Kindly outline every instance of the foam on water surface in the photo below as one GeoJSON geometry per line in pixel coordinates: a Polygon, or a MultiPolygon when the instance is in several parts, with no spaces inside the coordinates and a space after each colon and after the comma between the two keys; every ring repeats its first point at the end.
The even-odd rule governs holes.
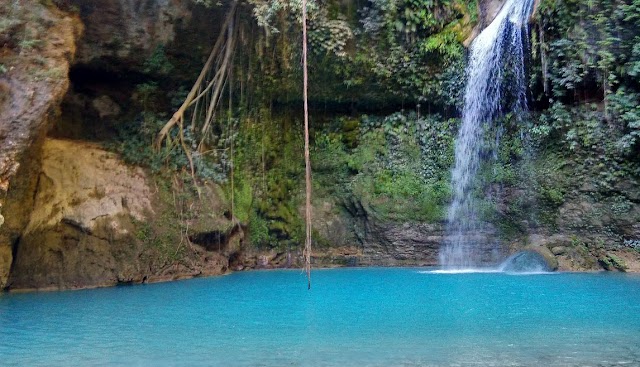
{"type": "Polygon", "coordinates": [[[465,268],[461,269],[441,269],[424,271],[420,271],[419,273],[426,274],[449,274],[453,275],[458,274],[470,274],[493,273],[499,273],[502,271],[496,268],[495,268],[465,268]]]}
{"type": "Polygon", "coordinates": [[[505,271],[499,268],[476,268],[478,269],[470,268],[466,269],[441,269],[433,270],[419,271],[419,273],[424,274],[439,274],[448,275],[471,274],[492,274],[499,273],[509,275],[520,275],[524,276],[529,275],[545,275],[560,274],[556,272],[542,271],[531,271],[517,272],[505,271]]]}

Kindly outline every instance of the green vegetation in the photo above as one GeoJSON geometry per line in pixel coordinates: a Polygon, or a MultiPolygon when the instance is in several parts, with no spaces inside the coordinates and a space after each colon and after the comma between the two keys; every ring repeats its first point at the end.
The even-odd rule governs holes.
{"type": "MultiPolygon", "coordinates": [[[[535,45],[539,50],[536,54],[536,77],[547,76],[544,80],[535,82],[543,83],[552,102],[551,112],[555,118],[563,108],[573,109],[585,117],[578,120],[589,120],[586,131],[570,130],[569,138],[574,140],[573,149],[579,144],[584,148],[605,150],[607,155],[617,154],[626,158],[637,158],[640,147],[638,140],[640,117],[638,109],[640,86],[637,81],[640,59],[640,37],[637,33],[637,28],[640,24],[640,1],[626,1],[614,2],[597,0],[592,2],[546,0],[541,3],[537,18],[538,30],[535,45]],[[616,139],[603,139],[604,135],[614,134],[616,139]],[[584,116],[587,110],[591,110],[591,116],[584,116]],[[586,140],[584,134],[591,134],[586,140]],[[605,146],[604,141],[612,146],[605,146]],[[542,62],[543,57],[549,60],[542,62]]],[[[570,118],[574,111],[569,111],[569,117],[564,119],[566,128],[575,118],[570,118]]],[[[541,93],[537,98],[544,98],[541,93]]]]}
{"type": "Polygon", "coordinates": [[[144,72],[149,74],[160,75],[167,75],[173,71],[174,67],[168,58],[166,54],[164,45],[158,45],[150,57],[146,61],[144,65],[144,72]]]}
{"type": "Polygon", "coordinates": [[[621,271],[623,272],[627,270],[627,266],[625,262],[620,258],[614,255],[610,254],[609,254],[599,260],[599,263],[607,270],[616,270],[621,271]]]}
{"type": "Polygon", "coordinates": [[[444,219],[444,208],[449,198],[449,167],[453,154],[451,129],[446,130],[438,129],[447,124],[434,120],[435,116],[429,119],[419,118],[415,113],[405,114],[397,113],[386,117],[363,116],[358,120],[338,120],[328,125],[327,130],[317,134],[314,155],[314,165],[316,172],[316,185],[319,195],[331,195],[344,198],[351,197],[365,204],[377,215],[386,220],[399,221],[440,221],[444,219]]]}
{"type": "Polygon", "coordinates": [[[156,205],[160,212],[155,215],[153,221],[136,223],[137,230],[134,237],[148,249],[154,252],[158,267],[162,267],[180,260],[187,254],[186,238],[184,238],[186,231],[184,220],[188,219],[186,215],[193,215],[193,213],[185,213],[181,208],[186,202],[195,200],[195,194],[190,195],[172,186],[167,178],[157,177],[156,180],[159,201],[156,205]]]}
{"type": "MultiPolygon", "coordinates": [[[[374,0],[363,3],[334,0],[310,3],[310,45],[313,182],[316,203],[337,202],[335,215],[344,216],[354,202],[366,211],[367,221],[443,223],[450,198],[450,172],[465,80],[466,53],[463,43],[479,20],[478,3],[453,0],[374,0]]],[[[607,235],[620,230],[625,215],[633,215],[637,201],[628,185],[640,176],[640,38],[638,34],[640,1],[594,2],[542,0],[531,25],[531,57],[527,71],[531,95],[528,115],[502,115],[497,128],[487,129],[479,185],[473,194],[481,200],[481,216],[497,226],[502,237],[516,241],[531,231],[598,231],[607,235]],[[560,214],[566,208],[585,211],[568,225],[560,214]],[[603,216],[611,221],[600,225],[593,224],[603,216]]],[[[183,142],[192,157],[186,155],[177,132],[172,132],[161,150],[151,149],[154,137],[185,98],[193,76],[185,79],[183,67],[171,45],[158,46],[142,66],[143,75],[133,94],[137,116],[128,116],[113,147],[130,163],[145,165],[158,174],[173,173],[189,184],[213,182],[223,187],[227,203],[225,209],[249,229],[249,242],[257,247],[282,249],[298,246],[304,236],[301,217],[303,165],[300,96],[299,2],[283,0],[253,0],[237,15],[239,32],[252,35],[234,52],[232,75],[223,89],[213,125],[201,144],[194,129],[202,115],[185,122],[183,142]]],[[[228,4],[198,1],[222,12],[228,4]]],[[[587,253],[596,245],[580,242],[587,253]]],[[[202,63],[200,53],[188,62],[202,63]]]]}
{"type": "Polygon", "coordinates": [[[387,94],[395,94],[403,98],[446,108],[454,108],[460,105],[460,94],[464,84],[463,48],[462,43],[469,35],[477,19],[477,2],[460,1],[405,0],[397,1],[378,0],[369,2],[371,5],[363,10],[364,17],[361,21],[365,36],[364,50],[372,61],[374,75],[385,85],[387,94]]]}

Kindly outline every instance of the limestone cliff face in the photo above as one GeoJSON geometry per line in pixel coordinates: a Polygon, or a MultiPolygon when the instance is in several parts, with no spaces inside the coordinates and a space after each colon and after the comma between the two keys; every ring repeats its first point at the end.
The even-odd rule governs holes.
{"type": "MultiPolygon", "coordinates": [[[[157,46],[171,42],[176,34],[176,26],[189,22],[191,2],[178,0],[114,1],[62,0],[51,3],[41,2],[5,2],[0,5],[0,17],[9,20],[7,31],[0,35],[0,61],[7,70],[0,74],[0,143],[0,289],[5,288],[12,268],[40,272],[43,277],[28,282],[20,271],[13,279],[14,286],[35,287],[51,284],[56,273],[45,275],[44,266],[38,262],[41,249],[32,246],[38,233],[44,233],[43,229],[63,226],[72,227],[72,223],[81,223],[80,232],[85,233],[90,227],[85,217],[90,217],[95,213],[82,211],[93,207],[86,208],[74,206],[75,217],[67,212],[63,217],[50,218],[46,225],[38,222],[39,211],[31,215],[32,210],[43,203],[41,194],[46,191],[47,175],[42,175],[42,151],[47,133],[58,120],[60,106],[70,85],[69,72],[72,66],[81,63],[100,65],[107,68],[119,62],[124,70],[139,70],[157,46]],[[22,254],[19,262],[14,262],[14,254],[22,254]],[[29,250],[35,257],[29,260],[29,250]]],[[[59,234],[69,230],[65,229],[55,236],[47,231],[46,239],[62,244],[68,236],[59,234]]],[[[102,231],[101,219],[94,222],[98,232],[102,231]]],[[[100,282],[87,282],[86,285],[96,285],[100,282]]],[[[70,284],[64,279],[57,284],[70,284]]]]}
{"type": "Polygon", "coordinates": [[[404,266],[408,265],[423,266],[433,266],[438,265],[438,255],[439,249],[445,238],[443,226],[439,224],[419,223],[379,223],[373,222],[368,225],[368,232],[363,244],[364,254],[361,264],[384,266],[404,266]]]}
{"type": "MultiPolygon", "coordinates": [[[[113,75],[142,72],[145,62],[159,46],[174,42],[179,28],[189,24],[193,2],[180,0],[112,0],[100,1],[78,0],[59,0],[52,3],[39,2],[24,4],[20,1],[0,5],[0,16],[10,20],[7,34],[0,35],[0,62],[9,70],[0,74],[0,109],[4,112],[0,121],[0,273],[0,289],[60,289],[112,285],[124,282],[154,281],[223,273],[227,270],[229,261],[241,248],[244,231],[232,218],[225,218],[226,205],[223,193],[214,184],[201,187],[202,197],[194,197],[193,190],[167,178],[161,183],[153,182],[139,169],[127,167],[113,155],[91,144],[45,138],[55,123],[56,135],[82,137],[83,127],[78,125],[80,134],[59,134],[66,127],[59,123],[60,107],[70,84],[70,69],[80,64],[90,65],[91,71],[106,70],[113,75]]],[[[81,116],[80,125],[99,126],[109,118],[120,113],[120,107],[105,95],[93,95],[93,90],[83,96],[98,114],[81,116]]]]}
{"type": "MultiPolygon", "coordinates": [[[[95,144],[51,139],[47,139],[43,146],[42,162],[34,202],[34,208],[29,222],[18,243],[9,283],[10,289],[60,289],[105,286],[131,282],[136,283],[224,273],[228,268],[228,255],[237,249],[230,248],[229,243],[237,242],[238,235],[232,234],[217,246],[195,245],[186,240],[188,236],[197,237],[221,227],[220,219],[211,218],[203,223],[186,226],[184,234],[179,230],[173,232],[171,228],[181,228],[177,222],[180,218],[170,215],[176,210],[160,197],[162,193],[140,168],[130,167],[121,162],[116,155],[105,151],[95,144]]],[[[196,211],[197,206],[189,205],[196,211]]],[[[228,221],[223,226],[230,227],[228,221]]]]}
{"type": "Polygon", "coordinates": [[[602,192],[597,189],[593,179],[586,180],[583,185],[567,195],[565,202],[556,210],[554,230],[544,229],[532,230],[528,241],[533,244],[538,244],[548,247],[558,257],[560,270],[589,270],[600,269],[615,270],[616,267],[610,267],[606,264],[608,257],[620,258],[618,270],[640,271],[640,246],[637,241],[640,237],[640,183],[631,176],[620,180],[612,192],[602,192]]]}
{"type": "Polygon", "coordinates": [[[16,242],[27,223],[32,208],[41,148],[47,131],[66,92],[69,84],[66,76],[75,53],[76,41],[82,29],[80,22],[75,18],[53,7],[47,7],[36,1],[25,6],[20,2],[13,2],[10,6],[6,3],[0,7],[2,15],[14,20],[0,47],[0,59],[8,70],[0,76],[0,109],[2,113],[0,120],[0,204],[0,214],[3,218],[0,225],[0,289],[5,286],[12,262],[13,252],[16,242]],[[19,37],[26,38],[38,40],[32,43],[16,42],[19,37]],[[28,21],[35,17],[39,22],[28,21]]]}
{"type": "Polygon", "coordinates": [[[126,167],[112,155],[92,145],[56,140],[47,140],[44,145],[33,210],[30,220],[19,241],[10,282],[12,288],[54,288],[104,285],[135,278],[142,271],[139,257],[141,250],[134,237],[135,221],[145,221],[153,212],[151,205],[151,190],[147,184],[145,174],[140,170],[126,167]]]}

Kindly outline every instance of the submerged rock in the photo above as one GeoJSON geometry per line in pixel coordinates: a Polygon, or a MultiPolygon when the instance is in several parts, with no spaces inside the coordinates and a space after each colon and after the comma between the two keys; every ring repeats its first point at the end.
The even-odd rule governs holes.
{"type": "Polygon", "coordinates": [[[559,265],[557,259],[548,247],[544,246],[530,246],[525,249],[525,251],[532,251],[540,255],[545,261],[548,266],[549,266],[550,270],[554,271],[558,269],[559,265]]]}

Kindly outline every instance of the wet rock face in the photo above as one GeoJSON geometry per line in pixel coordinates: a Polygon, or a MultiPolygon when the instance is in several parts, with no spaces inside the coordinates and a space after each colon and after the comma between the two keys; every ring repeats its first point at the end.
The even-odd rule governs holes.
{"type": "Polygon", "coordinates": [[[445,237],[444,231],[441,225],[422,223],[384,223],[368,222],[366,234],[363,244],[363,254],[358,265],[380,265],[384,266],[407,265],[437,265],[439,249],[445,237]]]}
{"type": "MultiPolygon", "coordinates": [[[[358,265],[391,266],[439,266],[439,255],[440,249],[447,239],[445,223],[441,222],[430,223],[418,222],[411,222],[401,223],[376,219],[374,215],[369,215],[356,231],[363,233],[359,239],[362,253],[357,260],[358,265]]],[[[492,265],[505,259],[509,252],[507,246],[498,245],[495,240],[498,233],[495,228],[488,226],[485,230],[476,232],[468,235],[468,239],[478,260],[480,265],[492,265]]]]}
{"type": "Polygon", "coordinates": [[[491,21],[495,18],[502,7],[505,4],[506,0],[486,0],[480,2],[480,5],[483,23],[485,26],[491,23],[491,21]]]}
{"type": "Polygon", "coordinates": [[[173,41],[176,35],[176,26],[191,19],[191,12],[189,8],[189,1],[179,0],[71,0],[72,4],[80,10],[80,16],[86,27],[85,33],[78,46],[78,63],[83,64],[99,63],[107,65],[112,62],[129,64],[129,69],[135,69],[141,67],[145,59],[152,54],[155,48],[160,45],[165,45],[173,41]]]}
{"type": "MultiPolygon", "coordinates": [[[[526,250],[513,255],[510,257],[502,264],[501,269],[506,272],[522,273],[533,272],[548,272],[556,269],[553,269],[553,265],[548,263],[544,256],[542,256],[539,252],[531,250],[526,250]]],[[[557,264],[554,265],[557,269],[557,264]]]]}
{"type": "MultiPolygon", "coordinates": [[[[482,28],[484,28],[490,24],[507,1],[508,0],[480,0],[479,5],[481,16],[482,28]]],[[[539,5],[540,0],[536,0],[534,3],[534,14],[539,5]]]]}

